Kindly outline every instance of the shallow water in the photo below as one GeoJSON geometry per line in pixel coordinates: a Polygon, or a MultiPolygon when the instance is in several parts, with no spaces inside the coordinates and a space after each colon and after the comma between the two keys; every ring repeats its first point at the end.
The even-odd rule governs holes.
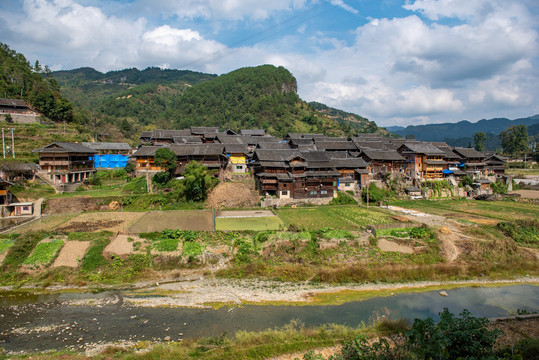
{"type": "Polygon", "coordinates": [[[124,304],[122,293],[107,292],[96,294],[87,293],[79,294],[29,295],[21,296],[17,293],[0,293],[0,346],[10,352],[29,351],[40,351],[65,348],[84,349],[86,344],[127,340],[135,341],[144,340],[160,341],[169,336],[172,341],[180,339],[207,336],[216,336],[226,333],[231,334],[239,330],[251,331],[284,326],[292,320],[298,320],[306,326],[315,326],[331,323],[356,326],[363,322],[368,324],[383,316],[408,319],[432,317],[436,319],[444,307],[456,314],[466,308],[479,317],[497,317],[510,315],[520,309],[539,311],[539,287],[530,285],[516,285],[501,287],[467,287],[447,290],[448,296],[443,298],[437,291],[418,293],[407,293],[332,306],[288,306],[254,305],[239,307],[224,307],[217,310],[209,309],[174,308],[139,308],[124,304]],[[66,300],[89,299],[106,300],[104,305],[89,306],[71,305],[66,300]]]}

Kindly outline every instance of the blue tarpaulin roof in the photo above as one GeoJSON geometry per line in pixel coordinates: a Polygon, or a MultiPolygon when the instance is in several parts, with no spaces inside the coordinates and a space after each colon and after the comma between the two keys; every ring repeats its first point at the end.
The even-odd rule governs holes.
{"type": "Polygon", "coordinates": [[[124,155],[98,155],[91,157],[94,161],[94,168],[122,168],[126,166],[128,160],[128,156],[124,155]]]}
{"type": "Polygon", "coordinates": [[[453,174],[453,171],[452,170],[444,169],[442,170],[443,174],[453,174]]]}

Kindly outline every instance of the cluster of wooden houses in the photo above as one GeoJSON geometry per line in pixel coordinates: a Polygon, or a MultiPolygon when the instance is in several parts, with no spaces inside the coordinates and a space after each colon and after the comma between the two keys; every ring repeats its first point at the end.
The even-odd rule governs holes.
{"type": "Polygon", "coordinates": [[[374,180],[385,179],[389,175],[400,176],[408,180],[417,181],[451,178],[457,180],[464,175],[472,175],[477,179],[504,174],[505,159],[495,154],[488,154],[469,148],[453,148],[445,143],[389,138],[383,138],[378,134],[358,134],[349,138],[330,137],[320,134],[289,133],[283,138],[270,136],[262,129],[247,129],[236,133],[230,130],[223,132],[213,127],[193,127],[185,130],[157,130],[141,133],[141,143],[133,153],[128,144],[118,143],[64,143],[56,142],[37,150],[39,157],[40,176],[53,184],[70,184],[83,182],[98,168],[112,168],[123,167],[129,159],[135,166],[136,172],[158,172],[162,170],[155,164],[155,154],[158,149],[167,147],[177,156],[176,174],[180,177],[189,161],[197,161],[220,174],[249,172],[253,174],[260,194],[281,199],[304,199],[333,198],[337,191],[358,190],[374,180]]]}

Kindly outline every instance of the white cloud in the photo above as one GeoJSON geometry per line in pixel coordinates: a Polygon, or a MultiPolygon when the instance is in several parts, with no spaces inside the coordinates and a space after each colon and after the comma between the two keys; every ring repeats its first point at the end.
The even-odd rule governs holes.
{"type": "Polygon", "coordinates": [[[274,0],[270,1],[250,0],[143,0],[140,5],[145,7],[150,11],[157,11],[163,14],[171,13],[181,18],[196,18],[217,19],[234,20],[255,19],[253,20],[267,19],[273,12],[280,11],[291,10],[301,8],[305,5],[306,0],[274,0]]]}

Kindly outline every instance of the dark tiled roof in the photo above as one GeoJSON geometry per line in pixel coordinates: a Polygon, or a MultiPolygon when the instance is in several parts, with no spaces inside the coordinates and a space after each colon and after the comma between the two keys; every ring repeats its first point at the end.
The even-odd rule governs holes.
{"type": "Polygon", "coordinates": [[[224,144],[207,144],[185,145],[177,145],[175,144],[170,147],[173,152],[178,156],[184,156],[207,155],[222,155],[224,150],[224,144]]]}
{"type": "Polygon", "coordinates": [[[447,163],[446,161],[440,160],[427,160],[424,162],[428,165],[446,165],[447,163]]]}
{"type": "Polygon", "coordinates": [[[136,152],[132,154],[132,157],[153,156],[154,156],[156,150],[165,147],[163,146],[141,146],[136,152]]]}
{"type": "Polygon", "coordinates": [[[357,150],[357,147],[350,141],[351,142],[345,141],[327,141],[321,142],[317,141],[315,144],[318,149],[321,150],[357,150]]]}
{"type": "Polygon", "coordinates": [[[363,150],[362,153],[372,160],[379,160],[384,161],[382,160],[393,161],[403,161],[406,159],[400,155],[397,151],[393,150],[363,150]]]}
{"type": "Polygon", "coordinates": [[[339,177],[340,175],[341,174],[337,171],[306,171],[305,174],[306,176],[311,177],[339,177]]]}
{"type": "Polygon", "coordinates": [[[327,154],[323,151],[308,151],[304,152],[300,152],[301,156],[306,160],[309,162],[327,162],[331,161],[327,154]]]}
{"type": "Polygon", "coordinates": [[[447,160],[457,160],[462,158],[454,152],[451,146],[444,142],[432,142],[433,145],[439,149],[444,153],[444,158],[447,160]]]}
{"type": "Polygon", "coordinates": [[[33,163],[20,163],[7,162],[0,164],[0,169],[4,170],[5,171],[18,171],[22,172],[29,171],[35,171],[39,170],[39,166],[37,164],[33,163]]]}
{"type": "Polygon", "coordinates": [[[255,151],[255,156],[258,160],[263,161],[288,161],[296,157],[301,157],[300,151],[291,149],[289,150],[259,150],[261,149],[255,151]]]}
{"type": "Polygon", "coordinates": [[[455,147],[454,150],[457,154],[465,158],[485,158],[485,155],[478,151],[473,148],[472,148],[455,147]]]}
{"type": "Polygon", "coordinates": [[[245,138],[241,136],[233,135],[218,134],[217,138],[220,143],[229,144],[243,144],[245,138]]]}
{"type": "Polygon", "coordinates": [[[190,130],[190,134],[197,135],[202,135],[208,133],[218,133],[218,128],[216,127],[191,127],[190,130]]]}
{"type": "Polygon", "coordinates": [[[173,139],[173,143],[176,144],[193,144],[202,143],[202,139],[200,137],[196,136],[174,136],[173,139]]]}
{"type": "Polygon", "coordinates": [[[287,142],[271,143],[273,142],[266,143],[262,142],[257,145],[258,148],[264,150],[284,150],[291,149],[289,144],[287,142]]]}
{"type": "Polygon", "coordinates": [[[333,159],[332,162],[335,168],[340,169],[351,169],[362,168],[366,168],[367,164],[362,158],[347,158],[343,159],[333,159]]]}
{"type": "Polygon", "coordinates": [[[7,99],[3,98],[1,99],[0,100],[0,106],[10,107],[27,108],[28,108],[28,106],[25,102],[24,100],[14,99],[7,99]]]}
{"type": "Polygon", "coordinates": [[[445,153],[430,143],[426,142],[412,142],[408,143],[404,143],[399,149],[399,150],[404,152],[409,151],[418,154],[423,154],[427,156],[443,156],[445,153]]]}
{"type": "Polygon", "coordinates": [[[152,138],[153,136],[153,131],[142,131],[141,134],[140,138],[152,138]]]}
{"type": "Polygon", "coordinates": [[[363,150],[386,150],[388,149],[385,143],[381,141],[361,141],[353,137],[352,141],[358,149],[363,150]]]}
{"type": "Polygon", "coordinates": [[[266,132],[266,130],[264,129],[241,129],[240,132],[241,135],[256,136],[265,136],[266,132]]]}
{"type": "Polygon", "coordinates": [[[78,143],[57,142],[53,142],[53,143],[46,146],[40,149],[34,150],[35,152],[42,153],[78,153],[91,154],[95,154],[98,152],[95,150],[78,143]]]}
{"type": "Polygon", "coordinates": [[[190,136],[191,134],[189,130],[169,130],[158,129],[154,130],[152,138],[157,139],[171,139],[175,136],[190,136]]]}
{"type": "Polygon", "coordinates": [[[308,139],[300,138],[293,138],[290,140],[290,144],[294,146],[305,145],[310,145],[314,144],[314,143],[313,139],[309,138],[308,139]]]}
{"type": "Polygon", "coordinates": [[[245,144],[223,144],[224,146],[224,151],[226,154],[239,153],[247,154],[248,152],[248,146],[245,144]]]}
{"type": "Polygon", "coordinates": [[[92,143],[88,142],[82,142],[83,145],[95,150],[128,150],[128,151],[132,150],[131,146],[129,144],[125,143],[118,143],[100,142],[102,143],[96,142],[92,143]]]}

